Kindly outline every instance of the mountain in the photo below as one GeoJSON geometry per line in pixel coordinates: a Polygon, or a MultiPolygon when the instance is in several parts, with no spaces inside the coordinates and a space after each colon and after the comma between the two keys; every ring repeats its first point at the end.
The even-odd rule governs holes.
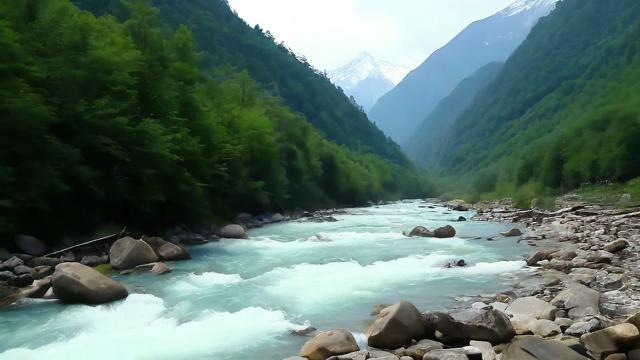
{"type": "Polygon", "coordinates": [[[341,87],[346,94],[353,97],[360,106],[367,112],[379,98],[394,87],[408,72],[410,68],[384,61],[378,61],[371,55],[367,52],[363,52],[354,59],[350,63],[328,72],[328,76],[335,85],[341,87]]]}
{"type": "MultiPolygon", "coordinates": [[[[404,164],[409,163],[401,149],[373,124],[369,121],[365,113],[340,91],[319,71],[311,67],[303,57],[299,58],[282,43],[277,44],[272,36],[258,26],[250,27],[234,12],[224,0],[152,0],[148,2],[159,10],[159,15],[164,23],[173,30],[182,25],[186,26],[192,33],[203,58],[201,66],[211,68],[228,65],[238,70],[246,69],[252,78],[256,79],[271,94],[281,97],[289,107],[305,116],[312,125],[322,132],[326,138],[356,151],[373,153],[385,159],[404,164]]],[[[80,8],[88,10],[95,14],[112,13],[122,20],[128,16],[126,9],[119,0],[73,0],[80,8]]]]}
{"type": "Polygon", "coordinates": [[[504,62],[526,37],[532,27],[540,17],[547,15],[554,8],[555,0],[518,0],[508,7],[488,18],[472,23],[443,47],[436,51],[417,68],[409,73],[395,88],[380,98],[369,112],[369,118],[398,143],[403,145],[439,102],[445,97],[464,79],[472,75],[475,71],[491,62],[504,62]]]}
{"type": "Polygon", "coordinates": [[[472,76],[463,80],[449,95],[439,102],[435,108],[423,122],[414,134],[410,138],[405,147],[407,153],[414,162],[423,167],[428,167],[432,164],[438,144],[442,137],[446,135],[457,119],[464,110],[470,106],[478,92],[488,86],[498,75],[502,69],[503,63],[491,63],[477,70],[472,76]]]}
{"type": "Polygon", "coordinates": [[[507,61],[498,77],[477,95],[473,103],[457,120],[439,146],[435,163],[447,173],[458,179],[475,178],[474,187],[479,193],[512,189],[573,189],[583,184],[604,181],[625,181],[640,175],[640,3],[634,0],[607,1],[591,0],[563,0],[551,15],[541,19],[525,41],[507,61]]]}

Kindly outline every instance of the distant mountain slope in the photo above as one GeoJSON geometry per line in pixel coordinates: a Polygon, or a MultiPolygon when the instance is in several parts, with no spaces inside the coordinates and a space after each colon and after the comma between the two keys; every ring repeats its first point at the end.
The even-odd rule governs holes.
{"type": "Polygon", "coordinates": [[[369,118],[373,121],[387,134],[400,144],[405,143],[411,135],[439,102],[455,88],[459,82],[490,62],[504,62],[508,57],[523,41],[539,17],[546,15],[554,8],[555,0],[519,0],[509,7],[490,17],[473,23],[443,47],[435,52],[422,64],[410,73],[395,88],[378,100],[369,113],[369,118]]]}
{"type": "Polygon", "coordinates": [[[460,115],[473,101],[478,92],[486,87],[492,81],[496,78],[502,69],[503,63],[490,63],[477,71],[470,77],[465,79],[454,89],[450,95],[441,100],[435,108],[423,122],[404,147],[412,160],[417,164],[424,167],[431,165],[433,159],[438,145],[441,139],[455,122],[460,115]]]}
{"type": "Polygon", "coordinates": [[[354,59],[350,63],[328,72],[328,76],[335,85],[341,87],[347,95],[353,96],[357,103],[367,112],[379,98],[390,90],[410,71],[405,67],[386,62],[378,61],[371,56],[368,52],[363,52],[354,59]]]}
{"type": "Polygon", "coordinates": [[[491,181],[481,181],[480,190],[492,190],[496,183],[521,185],[530,183],[549,188],[574,188],[582,183],[603,180],[623,181],[640,175],[640,2],[633,0],[608,1],[588,0],[564,0],[551,15],[541,20],[518,50],[510,57],[498,78],[478,95],[472,106],[467,109],[452,128],[437,154],[439,166],[457,177],[463,174],[475,174],[491,181]]]}
{"type": "MultiPolygon", "coordinates": [[[[358,151],[375,153],[385,159],[404,164],[409,162],[398,146],[386,137],[349,98],[335,88],[333,84],[319,72],[315,70],[303,59],[299,59],[282,44],[276,44],[270,34],[257,27],[251,28],[234,12],[224,0],[150,0],[151,4],[160,9],[161,18],[174,29],[183,24],[191,31],[198,46],[204,53],[204,66],[215,67],[225,65],[229,65],[236,69],[247,69],[252,77],[273,94],[282,97],[288,106],[301,113],[330,140],[358,151]]],[[[98,14],[122,11],[122,7],[117,0],[73,0],[78,6],[98,14]]]]}

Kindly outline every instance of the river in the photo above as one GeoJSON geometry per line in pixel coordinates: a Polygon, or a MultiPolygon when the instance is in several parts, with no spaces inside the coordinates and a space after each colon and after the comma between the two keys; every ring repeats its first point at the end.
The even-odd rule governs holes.
{"type": "Polygon", "coordinates": [[[308,323],[320,329],[343,328],[350,330],[363,342],[362,333],[372,318],[369,313],[374,304],[409,300],[422,309],[443,309],[453,306],[458,296],[486,293],[507,288],[505,274],[522,271],[525,264],[521,257],[528,249],[514,239],[495,236],[514,225],[488,222],[451,222],[460,215],[471,217],[473,212],[453,212],[441,206],[428,207],[423,201],[405,201],[386,205],[349,209],[345,215],[336,215],[337,223],[285,222],[251,230],[247,240],[226,240],[188,248],[194,259],[170,264],[174,271],[167,275],[140,274],[115,277],[131,287],[131,295],[123,301],[99,306],[63,305],[53,301],[30,301],[0,312],[0,359],[208,359],[225,360],[248,359],[280,359],[297,354],[306,338],[290,335],[288,330],[308,323]],[[448,224],[454,225],[458,233],[454,239],[405,238],[401,233],[421,224],[431,229],[448,224]],[[440,266],[453,258],[464,258],[469,265],[464,268],[444,268],[440,266]]]}

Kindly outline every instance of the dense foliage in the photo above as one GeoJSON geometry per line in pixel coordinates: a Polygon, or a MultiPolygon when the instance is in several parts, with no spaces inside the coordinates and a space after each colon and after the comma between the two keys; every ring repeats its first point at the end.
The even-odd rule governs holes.
{"type": "MultiPolygon", "coordinates": [[[[256,80],[270,93],[283,98],[284,102],[292,109],[303,114],[327,138],[354,150],[364,152],[372,152],[386,159],[402,164],[410,163],[397,144],[385,136],[367,117],[360,107],[356,105],[341,91],[334,86],[324,74],[312,68],[303,57],[297,56],[282,43],[276,44],[272,36],[258,27],[251,28],[231,10],[225,0],[148,0],[158,9],[163,22],[175,30],[183,24],[192,32],[197,46],[202,50],[203,60],[201,64],[208,68],[229,65],[238,70],[247,70],[252,78],[256,80]]],[[[111,13],[121,18],[128,18],[128,11],[119,0],[73,0],[77,5],[98,14],[111,13]]]]}
{"type": "Polygon", "coordinates": [[[0,233],[4,240],[21,231],[52,241],[61,236],[88,231],[107,221],[151,229],[233,215],[240,210],[252,212],[362,203],[387,197],[418,195],[425,190],[413,171],[372,154],[357,153],[327,140],[298,113],[291,111],[280,99],[267,92],[245,72],[227,67],[200,69],[203,54],[197,51],[191,32],[183,25],[170,32],[161,22],[156,9],[139,2],[128,3],[126,20],[79,11],[69,0],[20,0],[0,2],[0,189],[0,233]]]}
{"type": "Polygon", "coordinates": [[[557,190],[576,188],[584,183],[597,183],[601,181],[625,181],[640,175],[640,3],[632,0],[608,1],[586,0],[563,0],[551,15],[541,20],[518,50],[512,55],[495,81],[478,95],[473,104],[460,116],[437,154],[440,167],[460,179],[465,174],[475,177],[473,182],[476,192],[488,192],[510,189],[507,193],[519,188],[557,190]]]}

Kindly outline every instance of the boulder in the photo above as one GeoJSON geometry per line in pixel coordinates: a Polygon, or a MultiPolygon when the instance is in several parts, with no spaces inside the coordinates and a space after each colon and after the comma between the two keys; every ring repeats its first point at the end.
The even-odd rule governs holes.
{"type": "Polygon", "coordinates": [[[78,263],[63,263],[56,266],[55,271],[52,277],[52,285],[54,293],[61,301],[69,303],[97,304],[110,302],[128,297],[128,293],[125,287],[121,284],[89,267],[78,263]]]}
{"type": "Polygon", "coordinates": [[[629,246],[629,244],[626,240],[620,239],[609,243],[604,246],[604,250],[611,253],[616,253],[623,250],[629,246]]]}
{"type": "Polygon", "coordinates": [[[244,224],[249,223],[252,221],[252,215],[248,213],[239,213],[236,217],[236,222],[240,224],[244,224]]]}
{"type": "Polygon", "coordinates": [[[46,245],[40,240],[35,237],[28,235],[17,235],[15,238],[15,243],[19,249],[29,255],[38,256],[44,254],[46,250],[46,245]]]}
{"type": "Polygon", "coordinates": [[[568,346],[559,341],[551,340],[546,340],[533,336],[525,336],[509,344],[501,354],[501,360],[588,360],[588,358],[578,353],[568,346]]]}
{"type": "Polygon", "coordinates": [[[586,319],[579,321],[574,322],[571,326],[564,331],[566,335],[576,336],[580,336],[587,333],[595,331],[601,328],[600,321],[596,318],[592,318],[590,319],[586,319]]]}
{"type": "Polygon", "coordinates": [[[469,360],[469,357],[465,353],[465,352],[459,349],[441,349],[439,350],[433,350],[424,355],[423,360],[469,360]]]}
{"type": "Polygon", "coordinates": [[[605,291],[616,290],[622,287],[627,276],[624,274],[614,273],[610,273],[604,270],[601,270],[594,273],[594,277],[595,283],[591,285],[597,290],[601,291],[605,291]]]}
{"type": "Polygon", "coordinates": [[[490,342],[496,344],[506,342],[510,340],[515,336],[515,332],[510,320],[505,314],[499,311],[492,309],[493,310],[484,311],[467,321],[454,319],[451,315],[445,313],[435,312],[426,313],[425,318],[430,319],[427,328],[433,328],[447,338],[465,341],[474,340],[490,342]]]}
{"type": "Polygon", "coordinates": [[[24,263],[24,261],[16,256],[14,256],[0,264],[0,270],[10,270],[10,271],[17,266],[25,264],[24,263]]]}
{"type": "Polygon", "coordinates": [[[331,330],[320,333],[305,343],[300,352],[300,356],[308,358],[310,360],[325,360],[330,357],[336,355],[342,355],[360,350],[355,339],[351,333],[345,330],[331,330]]]}
{"type": "Polygon", "coordinates": [[[454,237],[456,234],[456,230],[450,225],[446,225],[446,226],[438,228],[433,232],[433,237],[440,238],[447,238],[454,237]]]}
{"type": "Polygon", "coordinates": [[[442,343],[432,340],[426,339],[422,339],[418,343],[407,348],[403,348],[396,350],[395,354],[400,357],[404,356],[408,356],[414,359],[422,359],[425,354],[433,350],[439,349],[443,349],[444,345],[442,343]]]}
{"type": "Polygon", "coordinates": [[[639,295],[633,291],[623,290],[625,291],[617,290],[608,291],[601,294],[600,303],[600,308],[604,314],[613,317],[626,317],[635,313],[640,309],[640,295],[639,295]]]}
{"type": "Polygon", "coordinates": [[[109,251],[110,264],[116,269],[130,269],[140,265],[155,262],[158,260],[157,256],[153,249],[147,243],[142,240],[135,239],[130,237],[124,237],[114,242],[109,251]]]}
{"type": "Polygon", "coordinates": [[[600,330],[595,332],[582,335],[580,339],[590,354],[597,359],[603,359],[608,355],[620,352],[628,344],[636,340],[640,339],[640,332],[633,324],[627,323],[623,323],[600,330]]]}
{"type": "Polygon", "coordinates": [[[80,262],[82,264],[90,267],[94,267],[103,264],[109,263],[109,257],[106,255],[102,256],[90,255],[88,256],[83,256],[80,262]]]}
{"type": "Polygon", "coordinates": [[[51,287],[52,283],[51,275],[42,279],[36,280],[28,287],[21,290],[21,294],[23,297],[38,298],[42,298],[51,287]]]}
{"type": "Polygon", "coordinates": [[[532,296],[515,299],[505,310],[506,314],[523,318],[542,319],[553,320],[555,317],[556,307],[544,301],[532,296]]]}
{"type": "Polygon", "coordinates": [[[382,310],[374,323],[369,326],[366,333],[368,345],[378,348],[387,349],[394,349],[410,343],[412,339],[421,339],[424,334],[424,329],[421,314],[414,305],[408,302],[402,301],[382,310]]]}
{"type": "Polygon", "coordinates": [[[41,257],[35,257],[27,262],[28,266],[35,267],[33,268],[40,266],[50,266],[54,267],[59,264],[63,262],[63,260],[59,258],[41,257]]]}
{"type": "Polygon", "coordinates": [[[599,313],[600,293],[581,284],[573,282],[569,282],[565,284],[567,288],[561,292],[550,302],[554,305],[567,311],[569,318],[576,319],[592,315],[598,315],[599,313]]]}
{"type": "Polygon", "coordinates": [[[245,228],[240,225],[236,224],[230,224],[223,227],[218,231],[218,235],[223,238],[240,239],[245,237],[246,236],[246,232],[245,228]]]}
{"type": "Polygon", "coordinates": [[[405,236],[414,237],[425,237],[430,236],[433,234],[428,229],[423,226],[416,226],[405,236]]]}
{"type": "Polygon", "coordinates": [[[472,340],[471,342],[470,340],[470,346],[472,346],[480,350],[482,354],[482,360],[496,360],[497,356],[495,351],[491,343],[487,342],[479,341],[472,340]]]}
{"type": "Polygon", "coordinates": [[[535,266],[537,265],[539,261],[546,260],[550,260],[550,253],[548,252],[542,251],[538,251],[535,253],[526,260],[528,266],[535,266]]]}
{"type": "Polygon", "coordinates": [[[17,275],[31,274],[32,273],[34,269],[25,265],[19,265],[13,268],[13,272],[17,275]]]}
{"type": "Polygon", "coordinates": [[[615,257],[615,255],[607,251],[601,250],[595,250],[597,251],[593,251],[586,257],[587,261],[595,263],[605,263],[607,264],[612,262],[615,257]]]}
{"type": "Polygon", "coordinates": [[[544,319],[540,319],[536,320],[533,320],[527,325],[533,334],[543,337],[548,337],[557,335],[562,333],[560,326],[550,320],[544,319]]]}
{"type": "Polygon", "coordinates": [[[163,262],[158,262],[154,264],[150,271],[153,273],[160,275],[163,274],[170,273],[172,270],[163,262]]]}
{"type": "Polygon", "coordinates": [[[7,284],[11,286],[20,288],[25,287],[31,285],[34,281],[34,277],[30,274],[23,274],[21,275],[17,275],[7,281],[7,284]]]}
{"type": "Polygon", "coordinates": [[[283,215],[279,213],[276,213],[272,215],[271,220],[273,222],[281,222],[285,220],[284,216],[283,215]]]}
{"type": "Polygon", "coordinates": [[[186,260],[191,259],[189,252],[183,247],[164,240],[159,237],[144,237],[143,241],[150,245],[158,256],[160,260],[169,261],[173,261],[186,260]]]}
{"type": "Polygon", "coordinates": [[[514,237],[523,235],[521,230],[517,228],[513,228],[513,229],[504,232],[500,232],[500,236],[501,235],[505,237],[514,237]]]}

